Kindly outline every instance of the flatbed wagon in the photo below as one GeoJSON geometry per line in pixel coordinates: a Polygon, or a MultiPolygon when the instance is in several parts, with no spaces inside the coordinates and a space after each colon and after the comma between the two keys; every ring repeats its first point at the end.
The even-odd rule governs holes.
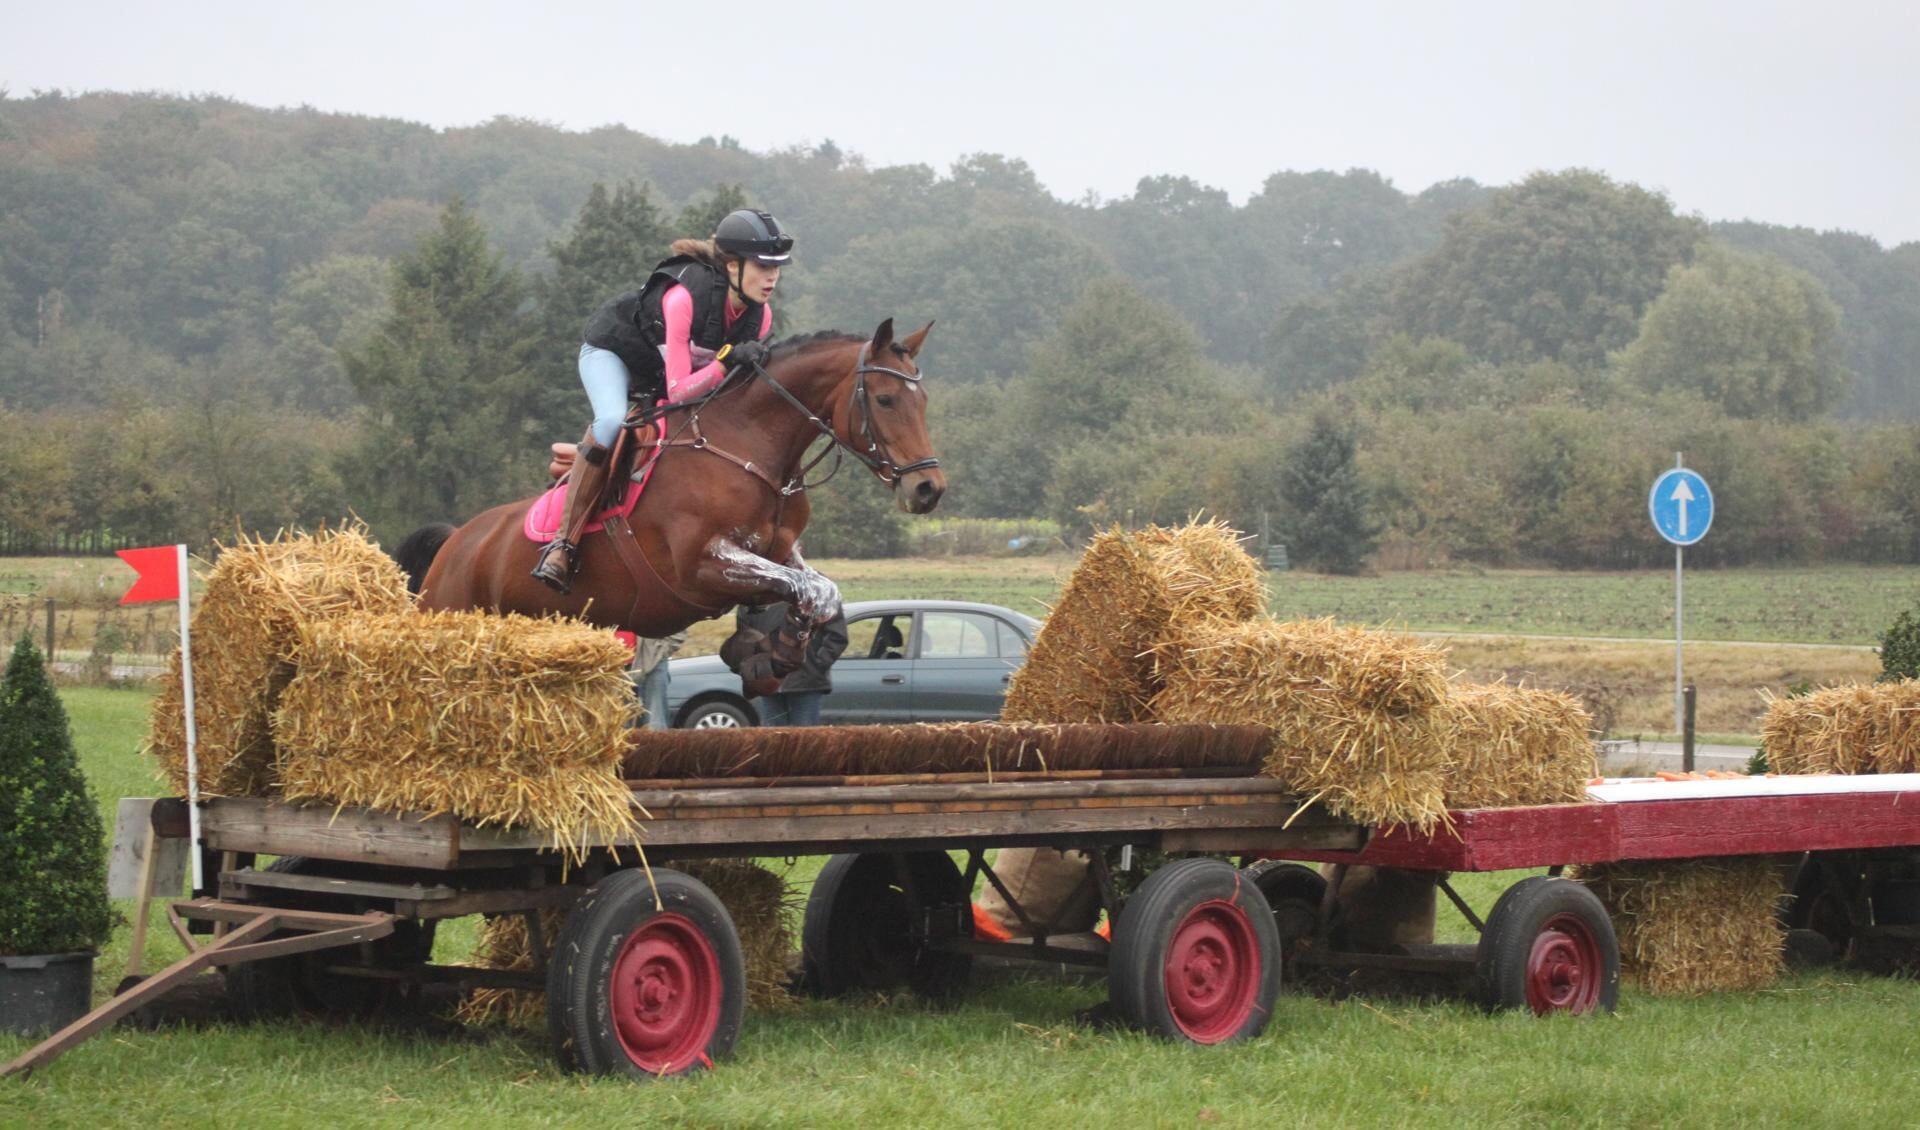
{"type": "MultiPolygon", "coordinates": [[[[279,1016],[302,1008],[355,1012],[381,1009],[434,982],[545,990],[555,1056],[567,1070],[651,1077],[700,1069],[731,1049],[745,1008],[741,945],[721,900],[673,864],[690,858],[831,854],[808,900],[803,931],[803,984],[818,995],[904,986],[936,998],[958,990],[978,954],[1104,967],[1118,1018],[1170,1038],[1215,1044],[1261,1032],[1285,970],[1379,968],[1464,976],[1488,1007],[1580,1012],[1612,1007],[1619,974],[1613,927],[1593,894],[1559,874],[1567,864],[1765,854],[1799,864],[1789,922],[1852,957],[1907,961],[1920,937],[1920,777],[1758,778],[1744,781],[1612,782],[1593,787],[1593,803],[1455,812],[1435,833],[1366,829],[1300,803],[1278,782],[1234,772],[941,774],[804,781],[638,783],[633,801],[646,812],[641,842],[587,842],[583,857],[568,862],[544,835],[475,827],[446,816],[419,818],[244,798],[207,801],[201,827],[214,888],[167,907],[167,918],[192,951],[5,1067],[6,1074],[38,1066],[207,967],[225,968],[229,1001],[241,1016],[279,1016]],[[1362,952],[1340,947],[1333,898],[1341,867],[1387,867],[1429,874],[1482,936],[1476,945],[1362,952]],[[985,853],[1014,845],[1086,850],[1113,928],[1111,941],[1034,920],[1007,891],[985,853]],[[432,963],[436,923],[470,914],[528,915],[535,969],[519,972],[432,963]],[[970,898],[981,880],[1000,891],[1033,935],[1007,943],[976,936],[970,898]],[[1450,873],[1544,868],[1507,889],[1483,920],[1446,882],[1450,873]],[[1117,846],[1202,855],[1160,867],[1122,901],[1104,849],[1117,846]],[[552,953],[542,943],[536,915],[557,907],[568,914],[552,953]],[[1305,863],[1331,864],[1333,883],[1305,863]]],[[[184,835],[178,804],[155,809],[163,832],[184,835]]]]}

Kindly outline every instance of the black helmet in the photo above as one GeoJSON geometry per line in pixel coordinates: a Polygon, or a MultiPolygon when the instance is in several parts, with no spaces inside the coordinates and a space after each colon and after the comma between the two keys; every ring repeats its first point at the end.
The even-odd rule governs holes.
{"type": "Polygon", "coordinates": [[[793,238],[781,230],[780,225],[769,212],[751,209],[740,209],[729,214],[721,220],[714,234],[714,243],[722,253],[754,259],[763,264],[778,266],[790,261],[793,238]]]}

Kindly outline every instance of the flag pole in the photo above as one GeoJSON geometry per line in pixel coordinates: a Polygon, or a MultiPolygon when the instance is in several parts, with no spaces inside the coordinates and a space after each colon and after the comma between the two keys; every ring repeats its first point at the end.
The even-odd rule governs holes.
{"type": "Polygon", "coordinates": [[[180,646],[186,749],[186,765],[189,812],[192,888],[196,896],[204,887],[202,860],[197,759],[197,734],[195,720],[195,698],[189,626],[189,579],[186,544],[176,544],[180,646]]]}

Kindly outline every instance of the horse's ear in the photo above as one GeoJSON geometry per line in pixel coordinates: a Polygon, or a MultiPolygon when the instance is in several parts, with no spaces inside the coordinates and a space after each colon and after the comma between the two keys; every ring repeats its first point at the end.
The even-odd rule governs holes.
{"type": "Polygon", "coordinates": [[[871,342],[870,351],[871,355],[878,356],[886,349],[893,339],[893,320],[889,317],[879,325],[871,342]]]}
{"type": "Polygon", "coordinates": [[[902,340],[901,344],[909,357],[916,357],[927,335],[935,323],[931,321],[902,340]]]}

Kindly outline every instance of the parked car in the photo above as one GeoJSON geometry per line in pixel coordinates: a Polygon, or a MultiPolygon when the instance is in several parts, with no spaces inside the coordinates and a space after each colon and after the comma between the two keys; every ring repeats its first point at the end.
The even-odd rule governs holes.
{"type": "MultiPolygon", "coordinates": [[[[1019,667],[1040,624],[1035,619],[1003,607],[957,600],[860,601],[846,605],[849,645],[832,670],[833,691],[824,700],[822,718],[824,724],[893,723],[990,720],[999,717],[1010,675],[1019,667]]],[[[667,711],[677,729],[752,726],[760,721],[737,676],[716,656],[671,660],[667,711]]]]}

